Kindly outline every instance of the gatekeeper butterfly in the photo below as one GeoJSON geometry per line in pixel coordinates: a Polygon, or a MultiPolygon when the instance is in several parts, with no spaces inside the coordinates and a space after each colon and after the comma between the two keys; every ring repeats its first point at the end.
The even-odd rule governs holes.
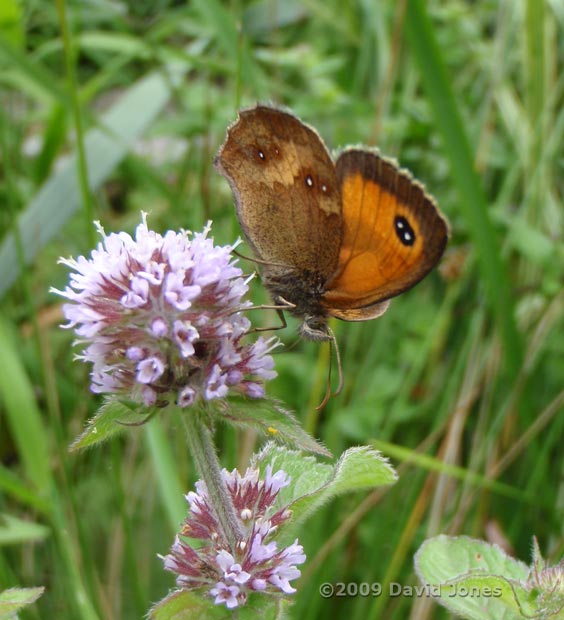
{"type": "Polygon", "coordinates": [[[237,215],[243,231],[261,266],[261,279],[277,305],[302,319],[300,334],[311,339],[334,340],[327,322],[329,316],[349,321],[362,321],[375,318],[385,313],[390,299],[411,288],[429,273],[441,258],[448,239],[448,225],[435,202],[409,173],[375,151],[363,148],[346,148],[334,161],[317,132],[290,113],[264,105],[240,111],[238,120],[228,128],[226,139],[214,161],[215,168],[227,178],[235,197],[237,215]]]}

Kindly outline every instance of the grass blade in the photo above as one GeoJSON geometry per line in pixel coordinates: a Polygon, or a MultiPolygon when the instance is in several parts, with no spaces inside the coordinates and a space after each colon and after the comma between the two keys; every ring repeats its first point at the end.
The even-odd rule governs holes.
{"type": "Polygon", "coordinates": [[[453,179],[458,189],[462,213],[466,220],[469,232],[476,250],[482,279],[485,284],[489,303],[495,315],[504,347],[506,367],[512,376],[516,376],[521,364],[523,349],[515,320],[515,310],[507,267],[502,259],[500,245],[495,235],[480,177],[475,170],[472,151],[450,84],[449,77],[424,3],[419,0],[410,0],[406,14],[406,31],[413,57],[418,65],[421,79],[434,114],[436,125],[443,139],[444,147],[450,162],[453,179]]]}

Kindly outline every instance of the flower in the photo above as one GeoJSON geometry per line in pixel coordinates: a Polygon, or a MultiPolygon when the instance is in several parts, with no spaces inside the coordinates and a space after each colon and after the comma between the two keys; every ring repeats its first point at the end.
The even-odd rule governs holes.
{"type": "Polygon", "coordinates": [[[180,588],[191,589],[205,587],[216,604],[223,604],[230,609],[245,604],[249,593],[258,592],[273,595],[290,594],[296,591],[289,582],[299,577],[301,573],[297,566],[305,561],[306,557],[298,541],[280,550],[275,537],[281,525],[292,516],[287,507],[279,507],[278,497],[280,490],[290,484],[290,479],[282,469],[273,473],[270,464],[266,469],[264,480],[259,479],[259,469],[249,468],[243,476],[236,470],[229,472],[223,469],[222,476],[240,522],[243,538],[230,545],[215,516],[205,484],[201,481],[196,482],[196,491],[188,493],[186,497],[190,507],[190,512],[168,555],[162,558],[166,569],[177,574],[176,583],[180,588]],[[201,540],[205,544],[195,549],[185,541],[184,537],[201,540]]]}
{"type": "Polygon", "coordinates": [[[532,569],[526,584],[529,589],[535,588],[543,592],[548,592],[552,593],[556,592],[562,596],[564,593],[564,562],[560,562],[557,566],[545,566],[541,568],[535,567],[532,569]]]}
{"type": "Polygon", "coordinates": [[[564,560],[554,566],[549,566],[547,562],[543,560],[538,549],[538,544],[535,538],[534,543],[534,555],[533,564],[527,580],[524,583],[525,588],[531,595],[531,599],[535,601],[536,610],[540,615],[534,617],[553,618],[560,617],[564,606],[564,560]]]}
{"type": "Polygon", "coordinates": [[[276,339],[259,338],[252,344],[243,343],[243,337],[249,332],[250,322],[240,311],[251,304],[241,300],[248,289],[248,280],[243,279],[242,270],[233,263],[231,252],[235,246],[216,246],[209,237],[210,224],[200,233],[169,231],[162,235],[149,230],[144,213],[133,238],[125,232],[106,235],[100,224],[95,223],[102,239],[89,258],[61,259],[72,271],[69,284],[63,291],[51,289],[71,302],[63,305],[63,313],[68,322],[65,327],[74,329],[84,347],[79,359],[92,363],[91,390],[97,393],[116,393],[148,406],[165,405],[172,400],[182,407],[188,407],[199,399],[209,400],[223,398],[232,390],[256,399],[264,396],[264,381],[276,376],[270,351],[278,344],[276,339]]]}

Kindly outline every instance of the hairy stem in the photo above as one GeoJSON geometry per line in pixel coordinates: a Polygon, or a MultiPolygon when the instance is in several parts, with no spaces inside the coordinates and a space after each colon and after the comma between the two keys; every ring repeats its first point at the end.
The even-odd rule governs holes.
{"type": "Polygon", "coordinates": [[[189,413],[183,412],[182,418],[184,422],[190,452],[200,477],[206,484],[211,504],[216,515],[220,526],[233,549],[238,541],[242,540],[243,536],[233,503],[221,474],[221,470],[211,432],[207,425],[201,412],[194,411],[189,413]]]}

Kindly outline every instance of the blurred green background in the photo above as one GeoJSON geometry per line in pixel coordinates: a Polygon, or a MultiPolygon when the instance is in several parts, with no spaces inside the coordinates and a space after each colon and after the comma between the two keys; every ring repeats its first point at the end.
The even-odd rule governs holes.
{"type": "MultiPolygon", "coordinates": [[[[179,421],[163,417],[91,452],[70,455],[67,447],[101,403],[88,389],[88,368],[73,361],[72,333],[60,329],[60,302],[48,287],[64,288],[68,274],[56,258],[87,253],[97,241],[92,220],[99,219],[107,231],[133,230],[145,209],[152,229],[200,229],[211,217],[217,242],[230,243],[240,234],[227,184],[210,163],[239,107],[260,101],[284,104],[317,129],[331,148],[360,143],[377,146],[421,178],[451,222],[452,238],[440,269],[396,301],[381,319],[363,324],[334,324],[343,358],[346,389],[321,412],[314,410],[324,395],[328,363],[327,345],[297,341],[294,319],[280,336],[288,346],[275,356],[279,375],[268,391],[294,409],[305,426],[337,455],[349,445],[374,444],[390,456],[401,476],[394,488],[367,496],[351,495],[329,505],[308,522],[300,537],[308,556],[291,617],[406,620],[449,617],[429,601],[413,596],[352,597],[324,600],[317,591],[321,582],[367,582],[415,584],[412,557],[422,540],[438,533],[465,534],[494,541],[527,562],[533,533],[552,562],[563,556],[564,262],[564,4],[558,0],[295,0],[233,1],[2,0],[0,7],[0,495],[0,587],[45,585],[47,593],[21,618],[138,619],[174,585],[156,554],[165,554],[186,511],[183,497],[195,480],[179,421]]],[[[225,466],[244,466],[261,439],[223,427],[217,434],[225,466]]],[[[277,324],[267,312],[250,316],[263,325],[277,324]]],[[[258,281],[251,292],[257,304],[267,299],[258,281]]]]}

